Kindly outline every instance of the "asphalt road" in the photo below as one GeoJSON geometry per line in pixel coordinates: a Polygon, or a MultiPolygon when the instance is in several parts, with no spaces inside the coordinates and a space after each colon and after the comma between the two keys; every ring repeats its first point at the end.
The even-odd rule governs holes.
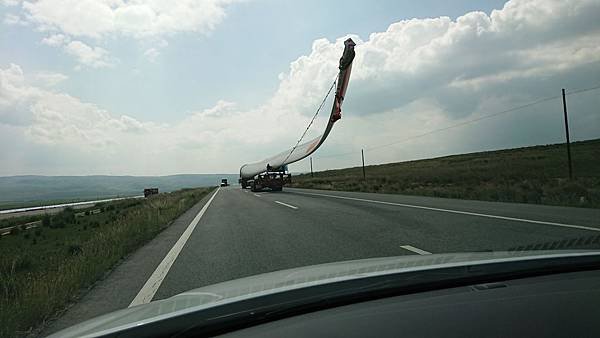
{"type": "Polygon", "coordinates": [[[208,196],[182,216],[152,241],[129,257],[47,329],[46,334],[101,314],[129,306],[142,293],[147,292],[146,282],[160,270],[160,287],[149,294],[153,300],[166,298],[191,289],[246,276],[289,268],[344,260],[401,255],[492,250],[506,250],[525,246],[600,235],[600,210],[575,208],[446,199],[412,196],[291,189],[274,193],[255,193],[235,187],[220,188],[212,200],[208,196]],[[187,238],[185,232],[199,213],[203,215],[187,238]],[[175,257],[172,252],[178,240],[182,250],[175,257]],[[165,266],[166,257],[171,257],[172,265],[165,266]]]}

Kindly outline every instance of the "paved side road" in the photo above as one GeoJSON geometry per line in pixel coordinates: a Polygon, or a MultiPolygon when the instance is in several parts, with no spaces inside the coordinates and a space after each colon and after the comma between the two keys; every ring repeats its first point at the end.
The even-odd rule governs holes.
{"type": "Polygon", "coordinates": [[[49,333],[100,314],[127,307],[140,292],[151,275],[160,276],[160,284],[152,299],[163,299],[191,289],[246,276],[289,268],[337,261],[387,256],[485,250],[506,250],[515,247],[574,238],[600,235],[600,210],[432,198],[410,196],[290,189],[276,193],[255,193],[235,187],[219,188],[201,218],[196,217],[210,195],[180,218],[168,229],[125,261],[103,281],[99,283],[45,333],[49,333]],[[172,265],[163,262],[177,241],[182,237],[187,238],[172,265]],[[188,237],[182,235],[195,218],[198,224],[188,237]]]}

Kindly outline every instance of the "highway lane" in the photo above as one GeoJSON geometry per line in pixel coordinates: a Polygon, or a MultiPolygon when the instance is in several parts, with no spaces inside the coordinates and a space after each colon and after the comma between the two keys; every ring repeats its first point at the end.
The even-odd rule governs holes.
{"type": "Polygon", "coordinates": [[[542,206],[415,197],[410,196],[344,193],[294,189],[273,193],[253,193],[235,187],[221,190],[165,278],[154,299],[165,298],[192,288],[260,273],[295,267],[336,261],[397,255],[416,254],[402,246],[409,246],[432,253],[491,250],[504,250],[525,245],[600,234],[600,232],[549,225],[468,215],[328,197],[322,195],[340,196],[424,206],[456,211],[466,211],[495,216],[519,217],[525,220],[574,223],[595,228],[600,218],[600,211],[591,209],[559,208],[542,206]]]}
{"type": "MultiPolygon", "coordinates": [[[[409,196],[289,189],[274,193],[255,193],[235,187],[227,187],[219,190],[162,280],[152,299],[161,299],[195,288],[245,276],[289,268],[336,261],[386,256],[485,250],[506,250],[515,247],[600,234],[600,210],[432,198],[409,196]],[[567,227],[573,226],[589,227],[586,229],[567,227]],[[517,218],[521,220],[497,218],[493,217],[517,218]],[[546,223],[530,223],[537,220],[546,223]]],[[[207,198],[163,233],[123,263],[105,280],[100,283],[55,325],[49,332],[95,315],[125,307],[132,301],[190,223],[207,198]]]]}

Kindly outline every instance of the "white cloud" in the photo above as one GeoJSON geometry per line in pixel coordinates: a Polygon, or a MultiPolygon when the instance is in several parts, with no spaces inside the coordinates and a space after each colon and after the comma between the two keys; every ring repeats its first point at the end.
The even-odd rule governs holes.
{"type": "Polygon", "coordinates": [[[34,83],[40,86],[48,87],[52,87],[68,79],[68,76],[61,73],[43,71],[39,72],[33,76],[34,83]]]}
{"type": "Polygon", "coordinates": [[[108,51],[100,47],[92,47],[81,41],[76,40],[72,41],[69,37],[63,34],[52,34],[42,40],[42,44],[48,45],[54,47],[60,47],[69,55],[74,56],[78,64],[77,69],[79,69],[83,66],[94,68],[103,68],[115,66],[116,59],[111,57],[108,51]]]}
{"type": "Polygon", "coordinates": [[[206,34],[213,30],[225,17],[225,7],[232,1],[226,0],[184,0],[173,2],[136,0],[132,1],[110,0],[41,0],[33,2],[24,1],[22,7],[31,21],[44,31],[61,32],[68,35],[76,37],[98,38],[113,34],[118,34],[135,37],[146,37],[159,36],[182,32],[194,32],[206,34]]]}
{"type": "Polygon", "coordinates": [[[16,15],[9,13],[7,15],[6,13],[4,20],[3,19],[4,24],[10,25],[27,26],[29,23],[17,15],[16,15]]]}
{"type": "Polygon", "coordinates": [[[142,54],[151,62],[156,62],[157,57],[161,54],[160,53],[156,48],[149,48],[142,54]]]}
{"type": "MultiPolygon", "coordinates": [[[[353,151],[410,137],[558,93],[562,86],[569,88],[596,84],[600,78],[600,23],[600,2],[591,0],[566,1],[530,0],[511,0],[503,9],[487,14],[479,12],[468,13],[454,21],[449,18],[415,19],[394,23],[384,32],[371,34],[365,41],[353,36],[357,43],[355,64],[342,118],[317,157],[333,153],[353,151]]],[[[235,172],[240,164],[266,157],[294,144],[337,72],[337,63],[343,47],[344,37],[332,42],[325,39],[316,40],[309,54],[291,62],[289,71],[280,75],[280,86],[270,99],[252,109],[243,109],[223,99],[213,107],[196,111],[183,120],[166,125],[160,125],[109,112],[71,96],[28,85],[20,68],[14,64],[2,70],[0,81],[0,123],[18,125],[24,130],[24,136],[33,142],[78,148],[82,157],[96,149],[103,162],[95,163],[97,170],[139,174],[163,174],[177,172],[235,172]]],[[[557,100],[500,118],[410,141],[381,151],[367,151],[369,163],[391,161],[500,147],[561,141],[562,137],[560,104],[557,100]]],[[[600,117],[597,113],[598,95],[581,95],[570,100],[573,134],[578,138],[600,136],[600,117]]],[[[358,156],[317,160],[317,169],[358,164],[358,156]]],[[[130,7],[121,14],[131,22],[152,17],[152,11],[130,7]]],[[[107,53],[99,52],[100,57],[87,57],[85,62],[92,65],[107,58],[107,53]]],[[[315,125],[323,126],[330,106],[326,106],[315,125]]],[[[62,30],[74,35],[77,30],[64,22],[62,30]]],[[[93,28],[102,36],[115,28],[105,30],[101,25],[93,28]]],[[[115,0],[108,5],[115,14],[121,3],[115,0]]],[[[84,55],[93,55],[98,51],[87,46],[84,55]]],[[[123,34],[136,35],[135,28],[129,27],[123,34]]]]}
{"type": "Polygon", "coordinates": [[[112,67],[114,64],[114,60],[111,59],[107,50],[99,47],[91,47],[80,41],[70,41],[65,47],[65,51],[69,54],[75,57],[80,65],[88,66],[94,68],[99,68],[112,67]]]}
{"type": "Polygon", "coordinates": [[[4,4],[11,6],[21,5],[21,15],[7,14],[4,20],[5,24],[18,25],[32,25],[39,31],[51,34],[42,40],[43,44],[56,47],[65,46],[68,53],[78,58],[79,64],[97,68],[110,66],[114,63],[106,59],[107,51],[100,47],[91,48],[82,42],[92,40],[96,43],[111,38],[127,37],[147,41],[157,41],[155,46],[146,50],[144,56],[153,63],[160,54],[159,50],[166,47],[168,43],[164,38],[182,32],[208,34],[224,19],[226,7],[234,0],[183,0],[171,2],[150,0],[123,1],[119,0],[58,0],[16,1],[4,0],[4,4]]]}
{"type": "Polygon", "coordinates": [[[1,2],[0,0],[0,4],[7,6],[15,6],[21,3],[23,1],[19,0],[2,0],[1,2]]]}
{"type": "MultiPolygon", "coordinates": [[[[128,133],[136,134],[150,130],[154,124],[148,123],[142,123],[131,117],[124,115],[117,117],[93,104],[82,102],[78,99],[67,94],[59,93],[36,86],[30,85],[27,77],[18,65],[11,64],[7,69],[0,69],[0,125],[13,125],[22,127],[24,136],[37,143],[74,146],[81,149],[88,149],[104,148],[112,144],[128,133]]],[[[32,76],[34,80],[39,81],[43,84],[64,77],[59,74],[51,73],[39,73],[32,76]]]]}
{"type": "Polygon", "coordinates": [[[70,42],[70,38],[63,34],[53,34],[41,40],[42,44],[43,44],[55,47],[63,46],[70,42]]]}

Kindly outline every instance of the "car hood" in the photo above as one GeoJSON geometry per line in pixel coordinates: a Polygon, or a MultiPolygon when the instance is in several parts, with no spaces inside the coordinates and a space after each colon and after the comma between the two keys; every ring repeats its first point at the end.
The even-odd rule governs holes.
{"type": "Polygon", "coordinates": [[[335,282],[381,275],[437,269],[455,266],[460,266],[561,257],[587,255],[598,255],[598,251],[571,251],[561,250],[557,251],[486,252],[420,255],[377,258],[331,263],[277,271],[229,281],[199,288],[185,292],[163,300],[159,300],[110,313],[81,323],[51,335],[50,337],[94,337],[117,332],[126,328],[145,324],[225,304],[270,294],[335,282]]]}

